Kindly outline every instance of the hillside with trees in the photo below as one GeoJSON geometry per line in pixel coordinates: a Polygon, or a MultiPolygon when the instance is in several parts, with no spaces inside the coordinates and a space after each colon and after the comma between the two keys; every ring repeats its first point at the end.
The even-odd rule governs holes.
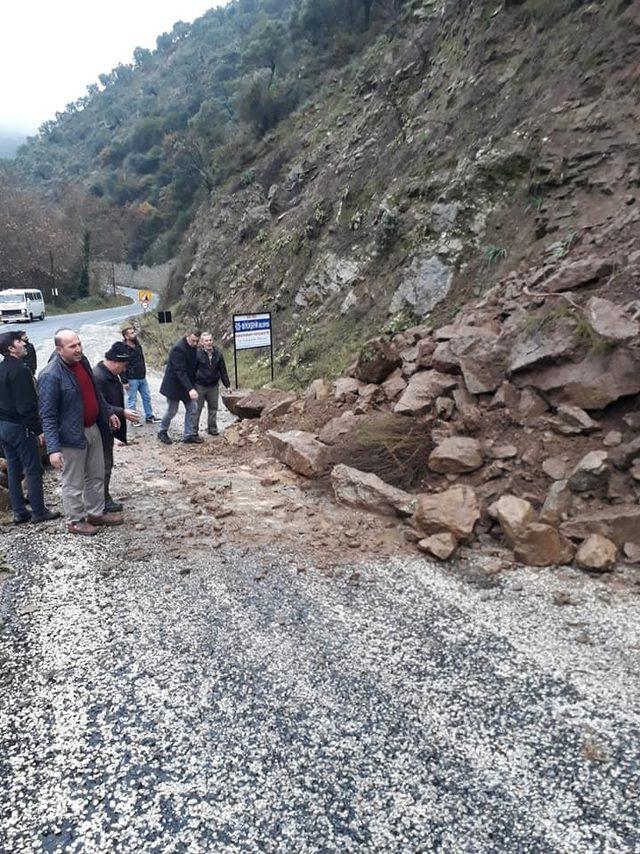
{"type": "Polygon", "coordinates": [[[137,47],[130,64],[120,64],[87,87],[87,93],[40,127],[39,134],[20,150],[15,165],[20,176],[51,191],[67,182],[80,182],[90,195],[135,213],[136,221],[126,255],[132,262],[162,262],[177,252],[183,232],[192,221],[200,203],[231,174],[251,161],[253,141],[262,137],[316,90],[321,73],[350,59],[400,12],[402,0],[235,0],[225,7],[213,9],[192,23],[176,22],[171,31],[159,34],[155,51],[137,47]]]}

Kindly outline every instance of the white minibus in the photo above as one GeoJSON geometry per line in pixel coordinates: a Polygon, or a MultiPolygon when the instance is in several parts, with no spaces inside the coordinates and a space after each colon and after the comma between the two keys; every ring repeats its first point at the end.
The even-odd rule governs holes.
{"type": "Polygon", "coordinates": [[[31,322],[36,319],[45,320],[45,304],[41,291],[33,289],[8,289],[0,291],[0,318],[3,323],[14,320],[31,322]]]}

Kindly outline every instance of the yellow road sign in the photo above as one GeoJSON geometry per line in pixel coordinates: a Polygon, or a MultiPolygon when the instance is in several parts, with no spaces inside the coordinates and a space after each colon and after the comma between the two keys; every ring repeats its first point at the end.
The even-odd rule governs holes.
{"type": "Polygon", "coordinates": [[[149,304],[152,299],[152,292],[149,290],[138,290],[138,299],[141,304],[149,304]]]}

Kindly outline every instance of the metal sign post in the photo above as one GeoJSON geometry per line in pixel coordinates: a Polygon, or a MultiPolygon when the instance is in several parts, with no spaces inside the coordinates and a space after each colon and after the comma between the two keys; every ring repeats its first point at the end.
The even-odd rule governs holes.
{"type": "Polygon", "coordinates": [[[237,354],[238,350],[258,349],[269,347],[271,364],[271,378],[273,382],[274,376],[273,341],[271,316],[270,312],[251,314],[233,315],[233,332],[234,354],[235,385],[238,389],[238,375],[237,354]]]}

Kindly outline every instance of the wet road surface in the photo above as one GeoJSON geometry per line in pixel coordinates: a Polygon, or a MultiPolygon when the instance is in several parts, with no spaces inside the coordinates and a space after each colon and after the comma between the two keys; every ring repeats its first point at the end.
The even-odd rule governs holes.
{"type": "Polygon", "coordinates": [[[410,852],[630,852],[639,850],[638,598],[611,592],[604,583],[570,570],[513,572],[492,587],[479,586],[420,559],[363,566],[325,578],[308,563],[279,554],[222,548],[205,558],[126,560],[127,530],[88,542],[40,530],[36,535],[14,529],[6,538],[8,558],[21,568],[4,587],[0,636],[0,849],[4,851],[135,852],[410,852]],[[558,590],[569,591],[572,604],[559,608],[551,598],[558,590]]]}

